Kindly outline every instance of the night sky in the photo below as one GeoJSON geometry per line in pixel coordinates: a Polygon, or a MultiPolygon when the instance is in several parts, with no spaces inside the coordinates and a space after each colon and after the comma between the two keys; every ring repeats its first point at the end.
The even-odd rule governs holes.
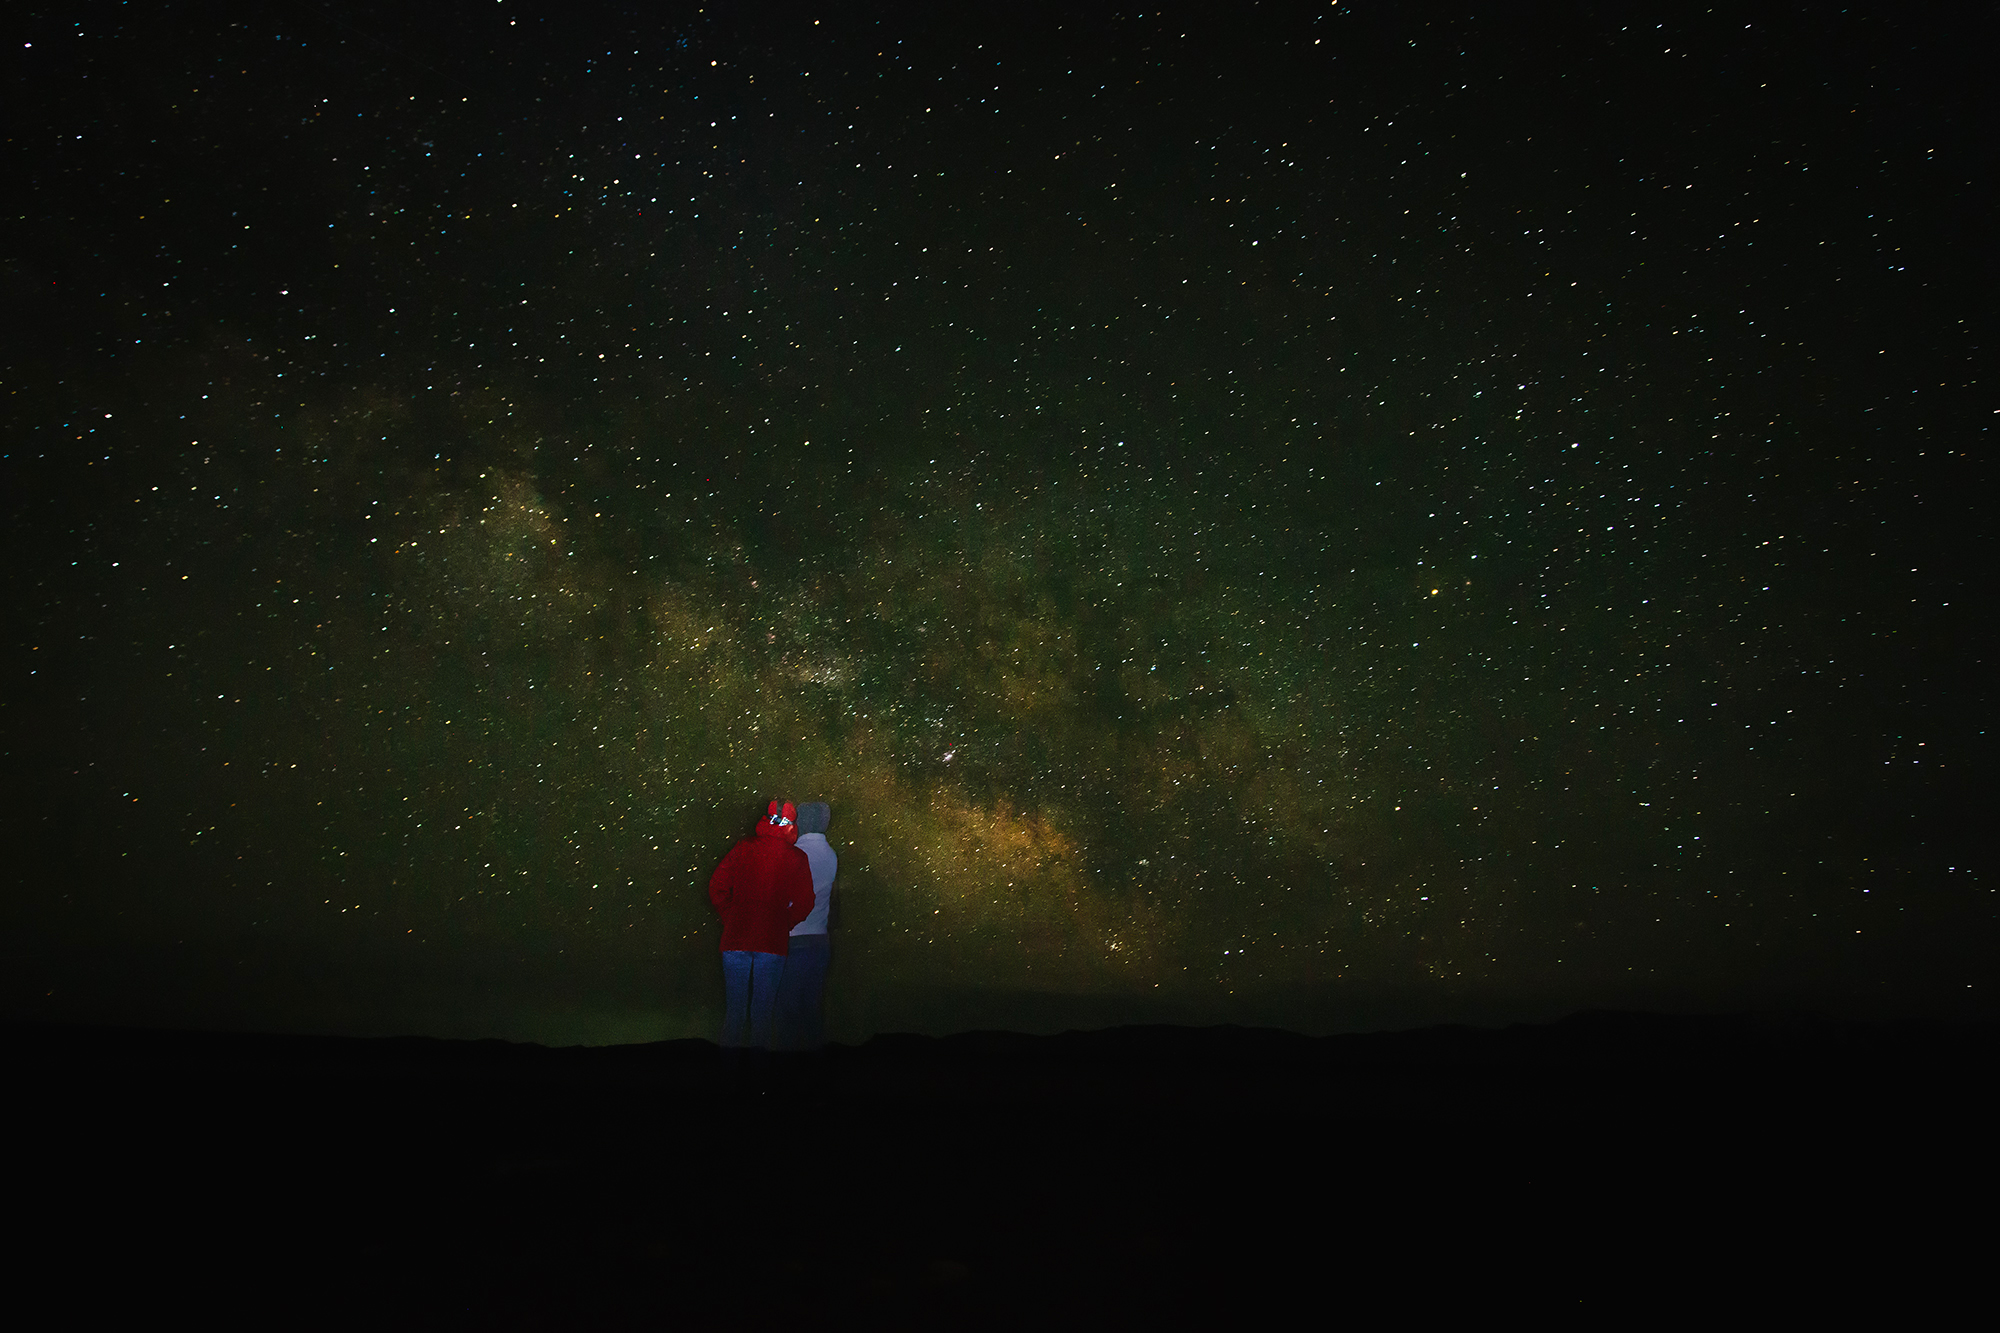
{"type": "Polygon", "coordinates": [[[1993,128],[1980,42],[1929,7],[1273,5],[691,6],[503,3],[15,6],[8,11],[0,252],[6,883],[0,951],[5,1013],[46,1020],[601,1042],[713,1035],[722,1003],[707,874],[769,797],[830,800],[843,899],[828,1005],[834,1034],[1147,1021],[1271,1023],[1313,1031],[1551,1017],[1582,1006],[1990,1015],[1997,898],[1977,797],[1991,785],[1990,502],[1993,128]]]}

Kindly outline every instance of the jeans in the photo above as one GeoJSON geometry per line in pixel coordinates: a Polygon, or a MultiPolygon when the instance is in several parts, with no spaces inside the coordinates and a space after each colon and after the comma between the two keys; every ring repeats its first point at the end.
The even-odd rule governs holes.
{"type": "Polygon", "coordinates": [[[725,1048],[748,1046],[766,1048],[771,1045],[774,1008],[787,959],[785,955],[761,952],[733,950],[722,952],[726,1008],[720,1045],[725,1048]]]}
{"type": "Polygon", "coordinates": [[[818,933],[790,936],[787,965],[779,986],[777,1011],[775,1017],[777,1049],[795,1051],[816,1050],[825,1044],[823,998],[830,953],[828,934],[818,933]]]}

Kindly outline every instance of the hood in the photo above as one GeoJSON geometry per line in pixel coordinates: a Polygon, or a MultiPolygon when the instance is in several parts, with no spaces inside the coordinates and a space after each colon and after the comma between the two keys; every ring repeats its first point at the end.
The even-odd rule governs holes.
{"type": "Polygon", "coordinates": [[[800,834],[824,834],[829,826],[830,818],[830,805],[825,802],[808,802],[797,805],[797,826],[800,834]]]}
{"type": "Polygon", "coordinates": [[[773,799],[769,804],[767,815],[758,821],[756,831],[758,835],[781,838],[788,843],[795,843],[798,837],[797,810],[792,801],[781,804],[773,799]]]}

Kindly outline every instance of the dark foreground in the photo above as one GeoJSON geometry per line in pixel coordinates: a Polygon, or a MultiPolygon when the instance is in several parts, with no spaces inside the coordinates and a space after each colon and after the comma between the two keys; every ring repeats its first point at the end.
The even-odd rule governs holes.
{"type": "Polygon", "coordinates": [[[15,1138],[14,1214],[32,1233],[14,1295],[46,1289],[75,1322],[109,1309],[271,1326],[748,1327],[821,1319],[921,1328],[1230,1323],[1264,1309],[1327,1322],[1529,1312],[1603,1320],[1874,1312],[1906,1320],[1955,1311],[1991,1254],[1994,1029],[1589,1014],[1548,1026],[1313,1039],[1259,1029],[1131,1029],[1056,1037],[884,1038],[818,1055],[731,1066],[707,1043],[573,1050],[420,1040],[369,1041],[36,1028],[7,1028],[27,1130],[15,1138]]]}

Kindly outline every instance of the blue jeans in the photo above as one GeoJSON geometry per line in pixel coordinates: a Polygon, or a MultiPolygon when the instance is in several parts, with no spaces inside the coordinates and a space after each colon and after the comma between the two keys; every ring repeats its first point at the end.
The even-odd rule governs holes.
{"type": "Polygon", "coordinates": [[[726,1007],[720,1045],[725,1048],[748,1046],[767,1048],[771,1045],[774,1008],[787,959],[785,955],[736,950],[722,952],[726,1007]]]}
{"type": "Polygon", "coordinates": [[[830,954],[828,934],[819,933],[790,936],[787,965],[779,985],[777,1011],[775,1016],[777,1048],[781,1050],[815,1050],[824,1045],[823,997],[830,954]]]}

